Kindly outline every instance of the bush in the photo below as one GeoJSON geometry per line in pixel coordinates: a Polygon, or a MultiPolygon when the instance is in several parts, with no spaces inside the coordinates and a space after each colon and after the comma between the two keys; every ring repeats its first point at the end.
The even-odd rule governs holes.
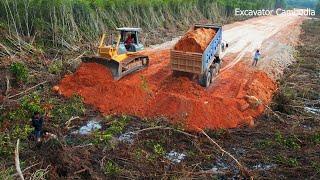
{"type": "Polygon", "coordinates": [[[6,117],[7,117],[7,119],[14,121],[23,121],[28,119],[36,112],[38,112],[43,113],[43,109],[41,105],[41,97],[36,93],[32,93],[32,94],[25,96],[24,96],[20,102],[20,107],[16,109],[9,112],[6,117]]]}
{"type": "Polygon", "coordinates": [[[43,112],[43,110],[41,106],[41,97],[36,93],[32,93],[32,94],[28,96],[24,96],[21,102],[21,106],[24,110],[28,112],[29,115],[33,115],[36,112],[43,112]]]}
{"type": "Polygon", "coordinates": [[[95,142],[98,143],[102,142],[106,143],[110,143],[109,142],[112,138],[112,137],[121,133],[122,133],[125,127],[128,123],[130,119],[126,116],[122,116],[122,117],[112,123],[106,130],[102,132],[97,132],[95,135],[95,139],[96,137],[99,141],[95,142]]]}
{"type": "Polygon", "coordinates": [[[58,102],[53,102],[56,100],[50,100],[52,101],[48,103],[55,105],[51,112],[53,117],[55,121],[59,122],[60,121],[64,122],[71,118],[73,116],[80,116],[84,115],[85,111],[85,107],[81,96],[75,95],[72,96],[72,97],[65,102],[64,103],[58,102]]]}
{"type": "Polygon", "coordinates": [[[60,74],[63,69],[63,64],[62,60],[55,60],[57,61],[53,61],[49,66],[48,71],[52,74],[60,74]]]}
{"type": "Polygon", "coordinates": [[[108,174],[106,175],[112,176],[117,175],[120,171],[120,169],[118,165],[109,160],[109,162],[108,160],[105,166],[105,174],[108,174]]]}
{"type": "Polygon", "coordinates": [[[19,62],[15,62],[10,65],[10,70],[11,74],[15,77],[17,81],[27,82],[29,74],[27,67],[23,64],[19,62]]]}

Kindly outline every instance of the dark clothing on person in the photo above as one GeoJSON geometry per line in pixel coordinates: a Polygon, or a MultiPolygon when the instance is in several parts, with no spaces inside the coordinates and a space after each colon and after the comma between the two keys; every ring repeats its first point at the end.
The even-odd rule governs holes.
{"type": "Polygon", "coordinates": [[[35,131],[42,131],[43,122],[43,118],[41,117],[38,118],[33,116],[32,119],[32,125],[35,129],[35,131]]]}

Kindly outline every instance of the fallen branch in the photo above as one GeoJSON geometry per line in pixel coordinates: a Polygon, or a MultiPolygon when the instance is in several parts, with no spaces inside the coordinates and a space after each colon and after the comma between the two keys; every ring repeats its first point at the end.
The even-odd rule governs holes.
{"type": "Polygon", "coordinates": [[[156,127],[151,127],[143,129],[133,132],[134,133],[136,133],[137,134],[142,132],[145,131],[160,129],[165,130],[172,130],[178,132],[187,136],[189,136],[195,138],[199,138],[196,136],[183,131],[176,129],[168,127],[160,126],[154,126],[156,127]]]}
{"type": "Polygon", "coordinates": [[[21,95],[26,93],[31,90],[35,88],[48,82],[49,81],[46,81],[42,82],[25,90],[19,93],[8,97],[8,99],[12,99],[13,98],[21,95]]]}
{"type": "Polygon", "coordinates": [[[285,123],[285,121],[275,112],[267,105],[265,104],[263,105],[273,114],[278,118],[280,122],[285,123]]]}
{"type": "MultiPolygon", "coordinates": [[[[35,163],[37,164],[32,164],[32,165],[26,168],[22,171],[23,173],[32,168],[40,164],[41,163],[35,163]]],[[[12,175],[15,176],[19,175],[20,174],[16,173],[14,174],[12,175]]]]}
{"type": "Polygon", "coordinates": [[[89,144],[81,145],[74,146],[73,148],[81,148],[91,146],[94,144],[90,143],[89,144]]]}
{"type": "Polygon", "coordinates": [[[68,64],[73,64],[71,63],[81,58],[86,52],[83,52],[82,54],[75,58],[70,60],[69,62],[68,60],[68,64]]]}
{"type": "Polygon", "coordinates": [[[74,171],[74,175],[84,172],[89,169],[85,168],[80,170],[79,170],[75,172],[74,171]]]}
{"type": "Polygon", "coordinates": [[[9,50],[8,50],[6,46],[4,46],[1,42],[0,45],[6,52],[9,56],[13,56],[12,55],[9,50]]]}
{"type": "Polygon", "coordinates": [[[216,142],[207,134],[201,129],[199,128],[197,128],[200,132],[208,138],[211,143],[218,147],[220,151],[224,154],[226,154],[232,159],[235,161],[240,171],[241,172],[246,176],[250,177],[251,180],[252,178],[249,174],[248,170],[231,154],[223,149],[220,145],[216,142]]]}
{"type": "Polygon", "coordinates": [[[72,121],[78,119],[80,119],[80,117],[78,116],[73,117],[73,115],[68,121],[67,120],[65,124],[67,129],[73,128],[71,127],[70,126],[72,121]]]}
{"type": "Polygon", "coordinates": [[[21,180],[24,180],[24,177],[21,170],[19,156],[19,147],[20,139],[18,139],[16,144],[15,155],[15,166],[18,174],[21,180]]]}
{"type": "Polygon", "coordinates": [[[8,96],[10,89],[10,81],[8,75],[6,75],[6,90],[5,95],[8,96]]]}

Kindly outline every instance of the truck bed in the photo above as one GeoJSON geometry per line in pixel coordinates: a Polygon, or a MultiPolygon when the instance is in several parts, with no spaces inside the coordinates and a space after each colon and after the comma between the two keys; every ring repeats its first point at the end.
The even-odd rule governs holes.
{"type": "Polygon", "coordinates": [[[185,72],[197,74],[203,74],[206,69],[211,65],[213,60],[214,60],[214,56],[217,52],[220,44],[221,42],[222,31],[221,26],[211,25],[195,25],[194,28],[210,28],[215,30],[216,34],[211,41],[203,53],[188,52],[180,51],[172,49],[170,51],[170,61],[172,70],[185,72]]]}

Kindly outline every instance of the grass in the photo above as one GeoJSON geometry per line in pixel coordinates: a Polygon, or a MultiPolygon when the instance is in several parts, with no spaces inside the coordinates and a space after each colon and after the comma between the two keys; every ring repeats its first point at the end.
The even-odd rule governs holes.
{"type": "Polygon", "coordinates": [[[109,161],[106,162],[104,172],[105,170],[105,174],[109,176],[114,176],[120,173],[121,170],[117,164],[109,160],[109,161]]]}

